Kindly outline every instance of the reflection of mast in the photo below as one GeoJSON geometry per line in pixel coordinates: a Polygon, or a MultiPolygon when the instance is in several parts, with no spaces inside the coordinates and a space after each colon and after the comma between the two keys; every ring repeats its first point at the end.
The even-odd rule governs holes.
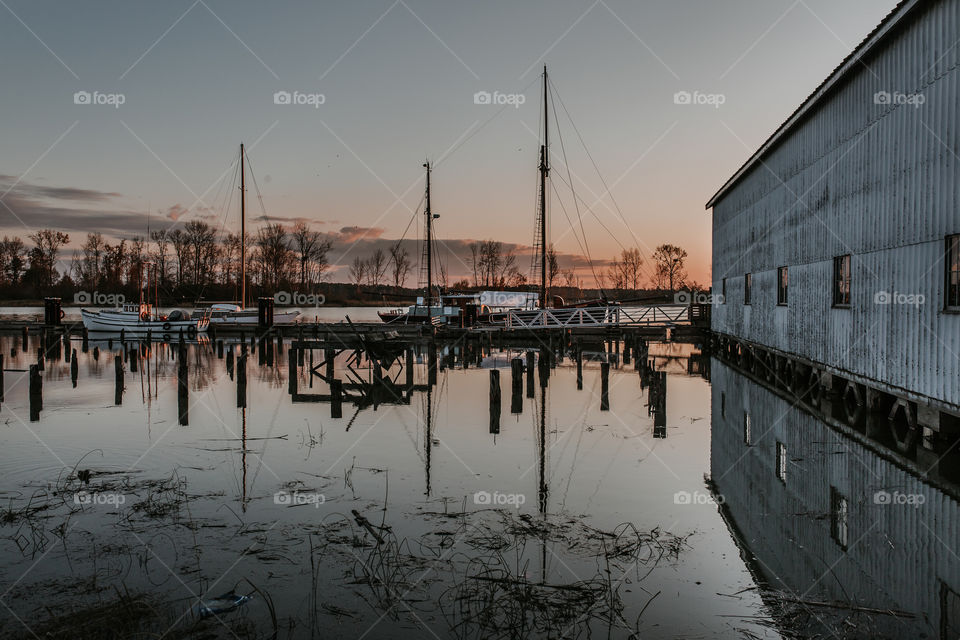
{"type": "Polygon", "coordinates": [[[428,386],[426,393],[426,408],[425,451],[425,482],[426,486],[425,495],[429,497],[431,493],[431,459],[432,437],[432,387],[428,386]]]}
{"type": "Polygon", "coordinates": [[[247,446],[246,442],[247,436],[247,410],[244,406],[242,409],[242,447],[241,452],[242,474],[242,494],[241,505],[242,511],[246,512],[247,498],[247,489],[246,485],[247,479],[247,464],[246,460],[247,450],[247,446]]]}
{"type": "Polygon", "coordinates": [[[539,476],[538,499],[538,508],[541,515],[546,515],[548,491],[546,476],[546,401],[547,387],[542,385],[541,390],[539,420],[539,450],[538,454],[539,476]]]}

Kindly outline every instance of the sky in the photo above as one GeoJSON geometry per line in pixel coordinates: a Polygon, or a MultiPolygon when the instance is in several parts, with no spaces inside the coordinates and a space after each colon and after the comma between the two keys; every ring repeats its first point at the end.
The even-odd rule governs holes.
{"type": "Polygon", "coordinates": [[[433,161],[432,201],[439,239],[450,249],[447,268],[453,278],[467,273],[466,246],[473,240],[493,238],[515,248],[526,271],[535,222],[542,66],[547,64],[552,93],[550,236],[564,268],[575,267],[591,287],[588,254],[598,270],[621,249],[638,247],[646,258],[662,242],[686,248],[691,279],[709,283],[711,219],[704,203],[895,5],[895,0],[486,0],[479,2],[428,0],[287,1],[201,0],[63,2],[0,0],[0,83],[0,233],[23,236],[45,226],[67,231],[75,248],[89,231],[124,239],[199,218],[236,233],[240,225],[230,168],[244,141],[257,185],[247,184],[248,222],[306,220],[334,241],[332,279],[345,279],[350,260],[418,232],[412,220],[423,195],[423,161],[433,161]]]}

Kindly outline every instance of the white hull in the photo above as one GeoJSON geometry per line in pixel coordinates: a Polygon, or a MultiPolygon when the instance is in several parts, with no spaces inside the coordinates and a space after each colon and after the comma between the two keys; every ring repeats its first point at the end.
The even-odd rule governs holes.
{"type": "Polygon", "coordinates": [[[129,313],[109,311],[92,311],[81,309],[84,327],[90,332],[119,334],[122,330],[125,336],[133,338],[146,338],[148,331],[154,337],[165,340],[178,338],[181,333],[186,337],[190,337],[199,333],[206,333],[208,322],[205,318],[186,320],[165,321],[158,319],[143,320],[137,313],[129,313]]]}
{"type": "MultiPolygon", "coordinates": [[[[210,319],[211,324],[219,325],[223,324],[226,325],[243,324],[256,325],[258,322],[258,311],[229,312],[223,315],[215,314],[210,319]]],[[[293,311],[291,312],[274,313],[273,325],[278,325],[295,324],[301,312],[293,311]]]]}

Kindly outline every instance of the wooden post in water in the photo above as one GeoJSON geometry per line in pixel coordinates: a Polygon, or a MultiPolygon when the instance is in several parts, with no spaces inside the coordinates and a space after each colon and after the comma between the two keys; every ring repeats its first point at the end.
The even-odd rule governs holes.
{"type": "Polygon", "coordinates": [[[44,371],[44,346],[39,346],[37,354],[37,365],[40,371],[44,371]]]}
{"type": "Polygon", "coordinates": [[[217,343],[217,355],[218,359],[223,359],[224,355],[224,348],[223,339],[218,339],[216,345],[217,343]]]}
{"type": "Polygon", "coordinates": [[[87,354],[89,347],[89,337],[87,328],[83,326],[82,333],[82,352],[87,354]]]}
{"type": "Polygon", "coordinates": [[[297,350],[291,348],[288,353],[288,392],[293,396],[297,394],[298,379],[297,350]]]}
{"type": "Polygon", "coordinates": [[[115,405],[121,405],[124,385],[122,356],[119,354],[114,355],[115,375],[115,405]]]}
{"type": "Polygon", "coordinates": [[[601,365],[601,405],[600,407],[601,411],[609,411],[609,380],[610,362],[604,361],[601,365]]]}
{"type": "Polygon", "coordinates": [[[582,348],[579,342],[576,346],[575,358],[576,360],[576,382],[577,390],[583,390],[583,367],[582,348]]]}
{"type": "Polygon", "coordinates": [[[522,397],[523,391],[523,370],[524,364],[521,358],[515,358],[511,360],[511,413],[516,414],[522,413],[523,407],[523,401],[522,397]]]}
{"type": "Polygon", "coordinates": [[[328,381],[333,379],[335,372],[335,350],[330,348],[324,348],[325,368],[325,374],[328,380],[328,381]]]}
{"type": "Polygon", "coordinates": [[[0,402],[4,401],[4,375],[3,368],[4,358],[3,354],[0,354],[0,402]]]}
{"type": "Polygon", "coordinates": [[[232,381],[234,378],[234,351],[233,346],[230,346],[226,353],[226,368],[229,375],[232,381]]]}
{"type": "Polygon", "coordinates": [[[93,352],[93,357],[95,362],[98,362],[99,356],[100,350],[99,352],[99,347],[95,346],[93,352]]]}
{"type": "Polygon", "coordinates": [[[130,345],[129,349],[128,360],[130,364],[130,371],[135,374],[138,370],[139,348],[139,343],[136,343],[136,345],[130,345]]]}
{"type": "Polygon", "coordinates": [[[331,418],[336,419],[342,418],[342,381],[338,379],[331,379],[329,383],[330,384],[331,398],[331,418]]]}
{"type": "Polygon", "coordinates": [[[550,373],[551,351],[545,347],[542,347],[539,355],[539,380],[541,388],[545,389],[548,385],[550,373]]]}
{"type": "MultiPolygon", "coordinates": [[[[72,350],[71,369],[71,380],[73,388],[77,388],[78,374],[78,361],[76,348],[72,350]]],[[[2,380],[2,373],[0,373],[0,380],[2,380]]]]}
{"type": "Polygon", "coordinates": [[[237,391],[237,408],[246,408],[246,386],[247,382],[246,371],[246,365],[247,355],[244,351],[238,358],[236,369],[237,391]]]}
{"type": "Polygon", "coordinates": [[[22,328],[22,346],[21,350],[26,351],[28,347],[28,329],[25,325],[22,328]]]}
{"type": "Polygon", "coordinates": [[[188,374],[187,351],[185,344],[181,344],[179,351],[178,364],[178,408],[179,424],[183,426],[188,425],[188,395],[189,391],[188,380],[188,374]]]}
{"type": "Polygon", "coordinates": [[[497,369],[490,369],[489,409],[489,430],[491,434],[498,434],[500,430],[501,399],[500,376],[500,371],[497,369]]]}
{"type": "Polygon", "coordinates": [[[30,422],[38,421],[42,407],[42,378],[40,374],[39,365],[30,365],[29,370],[29,402],[30,422]]]}
{"type": "Polygon", "coordinates": [[[527,398],[535,398],[535,391],[534,387],[535,383],[534,365],[535,361],[535,352],[531,351],[526,351],[526,371],[527,375],[526,394],[527,398]]]}
{"type": "Polygon", "coordinates": [[[412,348],[408,347],[405,353],[405,386],[408,391],[411,389],[414,383],[414,360],[412,348]]]}

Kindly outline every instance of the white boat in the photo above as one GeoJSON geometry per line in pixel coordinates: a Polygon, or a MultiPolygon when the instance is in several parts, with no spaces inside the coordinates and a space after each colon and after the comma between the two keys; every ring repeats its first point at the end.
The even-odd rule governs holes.
{"type": "Polygon", "coordinates": [[[152,337],[166,341],[177,339],[181,334],[185,337],[191,338],[207,330],[210,321],[208,314],[202,314],[198,317],[176,310],[166,315],[155,314],[150,304],[142,303],[128,303],[119,308],[93,310],[81,309],[83,323],[88,332],[119,334],[122,330],[125,336],[133,338],[146,338],[149,331],[152,337]]]}
{"type": "MultiPolygon", "coordinates": [[[[210,323],[215,325],[226,324],[245,324],[256,325],[258,321],[258,309],[244,309],[235,304],[218,303],[203,311],[209,316],[210,323]]],[[[287,325],[296,323],[302,312],[294,310],[285,312],[273,313],[273,325],[287,325]]]]}

